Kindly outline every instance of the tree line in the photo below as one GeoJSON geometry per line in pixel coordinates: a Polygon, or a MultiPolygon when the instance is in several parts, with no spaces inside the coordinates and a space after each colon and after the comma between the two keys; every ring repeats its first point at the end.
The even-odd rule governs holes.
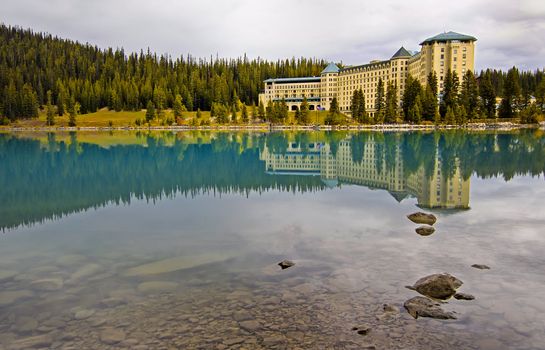
{"type": "Polygon", "coordinates": [[[48,92],[51,92],[50,104],[58,115],[94,112],[103,107],[118,111],[128,111],[141,110],[151,103],[158,114],[163,109],[174,108],[177,98],[188,111],[210,110],[214,103],[221,104],[231,109],[235,100],[247,105],[256,104],[265,79],[275,77],[318,76],[326,64],[324,60],[303,58],[270,61],[259,58],[251,59],[245,56],[236,59],[208,58],[196,58],[190,55],[174,59],[167,55],[158,55],[149,51],[126,54],[123,49],[100,49],[94,46],[60,38],[26,29],[0,24],[0,114],[11,121],[21,118],[37,117],[38,108],[48,103],[48,92]]]}
{"type": "MultiPolygon", "coordinates": [[[[56,115],[69,115],[71,124],[75,126],[75,116],[96,111],[104,107],[117,111],[133,111],[147,109],[146,122],[161,114],[166,109],[173,109],[176,118],[184,111],[210,110],[218,122],[244,122],[253,118],[277,123],[287,121],[285,102],[279,101],[265,106],[258,104],[258,95],[263,87],[263,80],[272,77],[318,76],[327,63],[323,60],[302,58],[281,60],[273,62],[258,58],[250,60],[245,56],[236,59],[196,58],[189,55],[174,59],[167,55],[158,56],[150,51],[126,54],[123,49],[106,49],[16,27],[0,24],[0,121],[4,123],[22,118],[36,118],[40,107],[46,112],[48,124],[53,124],[56,115]]],[[[521,72],[515,66],[506,72],[495,70],[482,71],[478,76],[469,71],[461,78],[452,72],[447,72],[440,97],[437,77],[431,73],[424,85],[409,76],[400,102],[397,97],[398,87],[391,82],[378,81],[375,110],[371,119],[365,108],[365,98],[361,90],[354,91],[351,106],[353,120],[360,123],[430,122],[452,124],[462,124],[471,119],[500,118],[520,118],[524,122],[534,122],[541,118],[545,108],[545,82],[543,70],[521,72]],[[501,97],[500,108],[496,109],[496,97],[501,97]]],[[[325,123],[340,124],[348,122],[346,117],[335,108],[331,108],[325,123]]],[[[308,105],[302,104],[295,116],[297,123],[308,124],[308,105]]],[[[331,107],[338,106],[336,99],[331,107]]]]}

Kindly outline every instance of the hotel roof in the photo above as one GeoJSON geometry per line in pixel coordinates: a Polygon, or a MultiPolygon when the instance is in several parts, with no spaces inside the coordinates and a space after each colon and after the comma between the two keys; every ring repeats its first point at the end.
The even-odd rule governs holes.
{"type": "Polygon", "coordinates": [[[420,45],[426,44],[427,43],[440,42],[444,42],[456,40],[461,41],[474,41],[478,40],[475,37],[458,33],[450,31],[448,32],[442,33],[435,36],[429,38],[420,43],[420,45]]]}
{"type": "Polygon", "coordinates": [[[332,63],[329,63],[327,67],[321,72],[321,74],[332,73],[337,73],[341,70],[339,68],[336,64],[332,63]]]}
{"type": "Polygon", "coordinates": [[[392,59],[403,57],[411,57],[412,55],[411,53],[402,46],[391,58],[392,59]]]}

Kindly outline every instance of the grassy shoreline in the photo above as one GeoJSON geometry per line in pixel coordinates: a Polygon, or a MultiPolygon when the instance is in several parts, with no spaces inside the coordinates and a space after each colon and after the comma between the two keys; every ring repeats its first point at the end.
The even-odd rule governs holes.
{"type": "Polygon", "coordinates": [[[19,120],[9,125],[0,126],[0,131],[76,131],[143,130],[169,130],[173,131],[196,130],[247,130],[251,131],[292,130],[419,130],[452,129],[468,129],[472,130],[491,129],[509,129],[539,127],[545,126],[543,122],[539,124],[522,124],[516,120],[480,120],[461,125],[437,125],[429,123],[421,124],[353,124],[334,126],[323,125],[327,112],[323,111],[312,113],[310,125],[302,125],[296,124],[294,116],[291,112],[285,124],[272,124],[263,122],[244,124],[237,123],[229,124],[217,124],[212,121],[209,110],[201,112],[201,118],[195,124],[196,112],[184,112],[182,121],[177,125],[164,125],[163,121],[167,118],[173,118],[172,110],[166,110],[164,119],[156,119],[149,124],[138,125],[139,121],[145,120],[145,110],[116,112],[103,109],[97,112],[77,116],[75,127],[68,127],[68,116],[56,117],[54,126],[46,126],[46,115],[41,113],[38,118],[19,120]]]}

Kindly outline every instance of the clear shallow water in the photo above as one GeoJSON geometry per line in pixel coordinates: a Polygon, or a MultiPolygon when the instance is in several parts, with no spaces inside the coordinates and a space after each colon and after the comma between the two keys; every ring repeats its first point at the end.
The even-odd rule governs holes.
{"type": "Polygon", "coordinates": [[[510,348],[545,349],[545,303],[541,298],[544,285],[545,211],[541,200],[545,195],[545,139],[539,130],[509,133],[281,133],[267,134],[229,133],[95,134],[58,134],[0,135],[0,225],[4,230],[0,242],[0,348],[50,347],[55,348],[322,348],[353,349],[365,347],[415,349],[460,348],[493,349],[510,348]],[[457,312],[457,321],[414,319],[404,311],[402,302],[418,294],[405,288],[424,275],[448,271],[465,282],[460,291],[476,295],[473,301],[449,300],[444,309],[457,312]],[[436,233],[427,237],[418,236],[406,215],[421,208],[437,214],[436,233]],[[295,261],[295,266],[281,272],[275,263],[285,258],[295,261]],[[372,330],[362,337],[351,329],[364,324],[372,330]],[[400,312],[384,313],[382,304],[393,304],[400,312]],[[469,267],[476,262],[492,267],[484,271],[469,267]]]}

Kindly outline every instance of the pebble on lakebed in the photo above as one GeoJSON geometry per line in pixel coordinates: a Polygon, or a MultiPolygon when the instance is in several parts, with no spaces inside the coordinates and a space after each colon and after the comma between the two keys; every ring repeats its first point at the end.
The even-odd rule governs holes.
{"type": "Polygon", "coordinates": [[[483,269],[490,269],[490,267],[486,265],[482,264],[474,264],[470,266],[477,269],[485,270],[483,269]]]}
{"type": "Polygon", "coordinates": [[[412,286],[407,286],[408,289],[414,290],[423,295],[436,299],[444,300],[453,296],[458,288],[464,283],[455,277],[447,273],[441,274],[433,274],[420,279],[412,286]]]}

